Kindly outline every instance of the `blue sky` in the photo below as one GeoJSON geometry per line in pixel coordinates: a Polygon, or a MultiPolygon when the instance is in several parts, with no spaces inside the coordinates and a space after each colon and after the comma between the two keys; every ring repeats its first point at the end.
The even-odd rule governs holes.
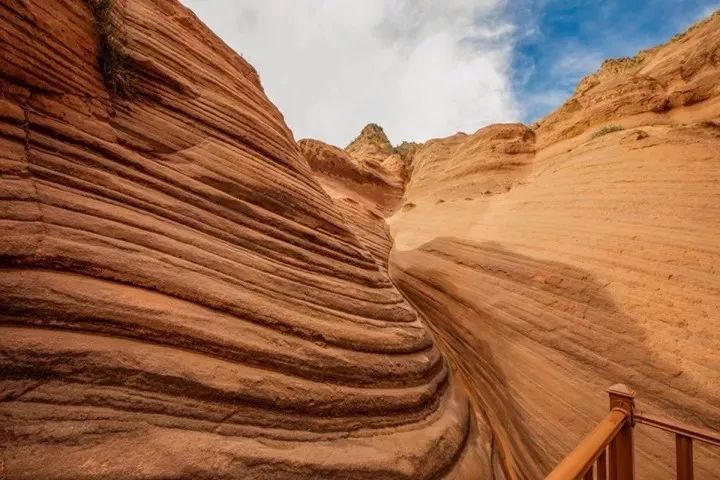
{"type": "MultiPolygon", "coordinates": [[[[640,50],[662,43],[720,7],[720,2],[712,0],[551,0],[543,2],[534,2],[514,12],[517,23],[524,32],[519,35],[514,51],[512,65],[512,82],[518,101],[524,103],[521,115],[524,122],[535,121],[551,111],[570,95],[581,78],[598,69],[604,59],[631,56],[640,50]]],[[[518,5],[511,1],[507,7],[512,10],[518,5]]]]}
{"type": "Polygon", "coordinates": [[[268,97],[279,107],[296,138],[315,138],[345,147],[367,123],[380,123],[394,144],[406,140],[423,141],[460,132],[472,132],[490,123],[522,121],[529,124],[561,105],[573,91],[580,78],[598,69],[604,59],[634,55],[638,51],[663,42],[720,7],[720,0],[181,0],[227,43],[256,67],[268,97]]]}

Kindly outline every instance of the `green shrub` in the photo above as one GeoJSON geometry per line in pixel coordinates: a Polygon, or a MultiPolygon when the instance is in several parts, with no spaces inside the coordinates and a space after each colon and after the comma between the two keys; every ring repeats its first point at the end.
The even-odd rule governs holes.
{"type": "Polygon", "coordinates": [[[98,36],[98,61],[104,82],[112,94],[124,97],[131,97],[133,89],[133,76],[129,66],[129,57],[125,51],[123,36],[112,17],[114,0],[85,0],[94,17],[95,29],[98,36]]]}
{"type": "Polygon", "coordinates": [[[624,130],[624,127],[620,125],[608,125],[598,130],[591,135],[591,139],[594,139],[608,134],[614,132],[624,130]]]}

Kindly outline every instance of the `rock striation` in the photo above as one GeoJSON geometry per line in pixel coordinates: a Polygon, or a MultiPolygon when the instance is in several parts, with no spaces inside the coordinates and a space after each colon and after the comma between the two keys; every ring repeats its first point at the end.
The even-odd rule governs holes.
{"type": "MultiPolygon", "coordinates": [[[[636,388],[641,409],[720,430],[720,195],[720,13],[666,43],[629,59],[612,60],[582,82],[570,100],[535,125],[492,125],[472,133],[393,147],[380,127],[371,123],[345,150],[312,139],[296,142],[277,108],[266,98],[257,72],[175,0],[0,0],[0,479],[231,479],[411,479],[542,478],[607,412],[604,388],[619,381],[636,388]]],[[[637,428],[637,464],[642,479],[672,477],[672,436],[637,428]]],[[[697,477],[720,479],[720,454],[697,446],[697,477]]]]}
{"type": "MultiPolygon", "coordinates": [[[[641,410],[720,431],[720,255],[720,92],[720,12],[666,43],[630,58],[606,61],[599,71],[583,80],[567,103],[531,127],[515,124],[489,126],[472,133],[431,140],[413,150],[406,164],[406,180],[400,207],[387,219],[393,244],[388,267],[393,281],[433,331],[436,340],[471,399],[476,418],[481,419],[490,432],[479,440],[495,471],[509,478],[542,479],[607,413],[606,387],[621,381],[636,389],[641,410]]],[[[673,436],[640,427],[636,431],[639,478],[671,478],[674,473],[673,436]]],[[[390,152],[377,127],[370,127],[347,149],[350,156],[380,157],[390,152]]],[[[720,452],[697,445],[696,470],[701,478],[720,479],[720,452]]],[[[367,229],[361,215],[344,214],[359,236],[367,229]]],[[[318,174],[324,187],[328,174],[318,174]]]]}
{"type": "MultiPolygon", "coordinates": [[[[211,33],[189,10],[169,0],[4,0],[0,4],[0,476],[5,479],[161,478],[366,479],[425,479],[485,476],[488,468],[474,446],[482,433],[426,328],[375,262],[381,248],[356,236],[315,177],[278,110],[266,98],[255,70],[211,33]]],[[[369,167],[369,160],[346,169],[343,175],[384,185],[373,200],[388,209],[401,193],[400,160],[393,175],[369,167]]],[[[334,161],[329,155],[313,165],[320,170],[334,161]]]]}
{"type": "Polygon", "coordinates": [[[665,44],[642,51],[632,58],[611,59],[604,62],[599,71],[583,79],[579,84],[574,95],[557,110],[540,121],[537,126],[540,146],[577,136],[594,127],[600,128],[607,122],[623,119],[625,128],[641,125],[684,123],[693,123],[700,119],[717,118],[717,102],[720,95],[720,84],[717,79],[720,62],[720,53],[717,47],[720,42],[720,32],[717,27],[720,11],[698,23],[685,32],[677,35],[665,44]]]}
{"type": "Polygon", "coordinates": [[[406,162],[412,151],[412,147],[405,147],[400,154],[390,143],[381,127],[375,124],[369,124],[353,142],[344,150],[313,139],[305,139],[298,142],[300,149],[314,173],[315,177],[330,196],[350,228],[364,247],[372,254],[382,271],[387,272],[387,263],[392,244],[385,220],[399,207],[403,194],[406,176],[406,162]]]}
{"type": "MultiPolygon", "coordinates": [[[[720,258],[720,81],[720,12],[673,40],[630,59],[607,61],[599,71],[581,82],[571,100],[530,128],[519,125],[492,125],[475,133],[428,141],[415,154],[403,201],[414,208],[401,208],[388,221],[394,241],[389,270],[395,283],[434,330],[438,342],[468,386],[475,409],[485,415],[510,469],[520,478],[542,478],[605,415],[607,399],[602,392],[619,381],[636,388],[640,409],[717,431],[720,427],[720,258]]],[[[637,464],[642,478],[670,478],[674,473],[673,436],[639,427],[637,431],[637,464]]],[[[699,447],[695,457],[698,477],[720,479],[720,452],[699,447]]]]}

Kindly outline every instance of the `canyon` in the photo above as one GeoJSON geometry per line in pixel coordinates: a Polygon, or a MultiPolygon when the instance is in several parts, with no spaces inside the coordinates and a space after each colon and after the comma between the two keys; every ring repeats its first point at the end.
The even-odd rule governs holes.
{"type": "MultiPolygon", "coordinates": [[[[0,325],[0,479],[206,479],[239,478],[288,479],[542,479],[607,413],[606,387],[621,381],[636,390],[639,409],[718,431],[720,423],[720,12],[665,43],[626,59],[610,60],[579,84],[571,99],[534,125],[503,124],[416,144],[392,145],[379,125],[369,124],[346,149],[314,139],[296,140],[278,108],[267,98],[258,73],[181,4],[167,0],[1,0],[0,5],[0,325]]],[[[672,435],[637,428],[637,478],[672,478],[674,461],[672,435]]],[[[720,451],[697,447],[697,477],[720,480],[720,451]]]]}

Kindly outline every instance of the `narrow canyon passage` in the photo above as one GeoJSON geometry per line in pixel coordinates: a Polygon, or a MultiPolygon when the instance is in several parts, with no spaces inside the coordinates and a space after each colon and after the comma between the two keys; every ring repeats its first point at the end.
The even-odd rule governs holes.
{"type": "MultiPolygon", "coordinates": [[[[606,387],[622,381],[637,390],[640,409],[720,431],[720,12],[708,17],[682,35],[628,59],[608,60],[557,110],[533,125],[502,124],[419,143],[392,144],[379,125],[369,123],[345,149],[295,136],[265,92],[257,71],[179,2],[171,0],[0,0],[0,479],[7,480],[173,479],[386,480],[542,479],[607,412],[606,387]]],[[[673,437],[637,428],[638,480],[672,476],[673,437]]],[[[720,480],[720,451],[696,448],[697,477],[720,480]]]]}

